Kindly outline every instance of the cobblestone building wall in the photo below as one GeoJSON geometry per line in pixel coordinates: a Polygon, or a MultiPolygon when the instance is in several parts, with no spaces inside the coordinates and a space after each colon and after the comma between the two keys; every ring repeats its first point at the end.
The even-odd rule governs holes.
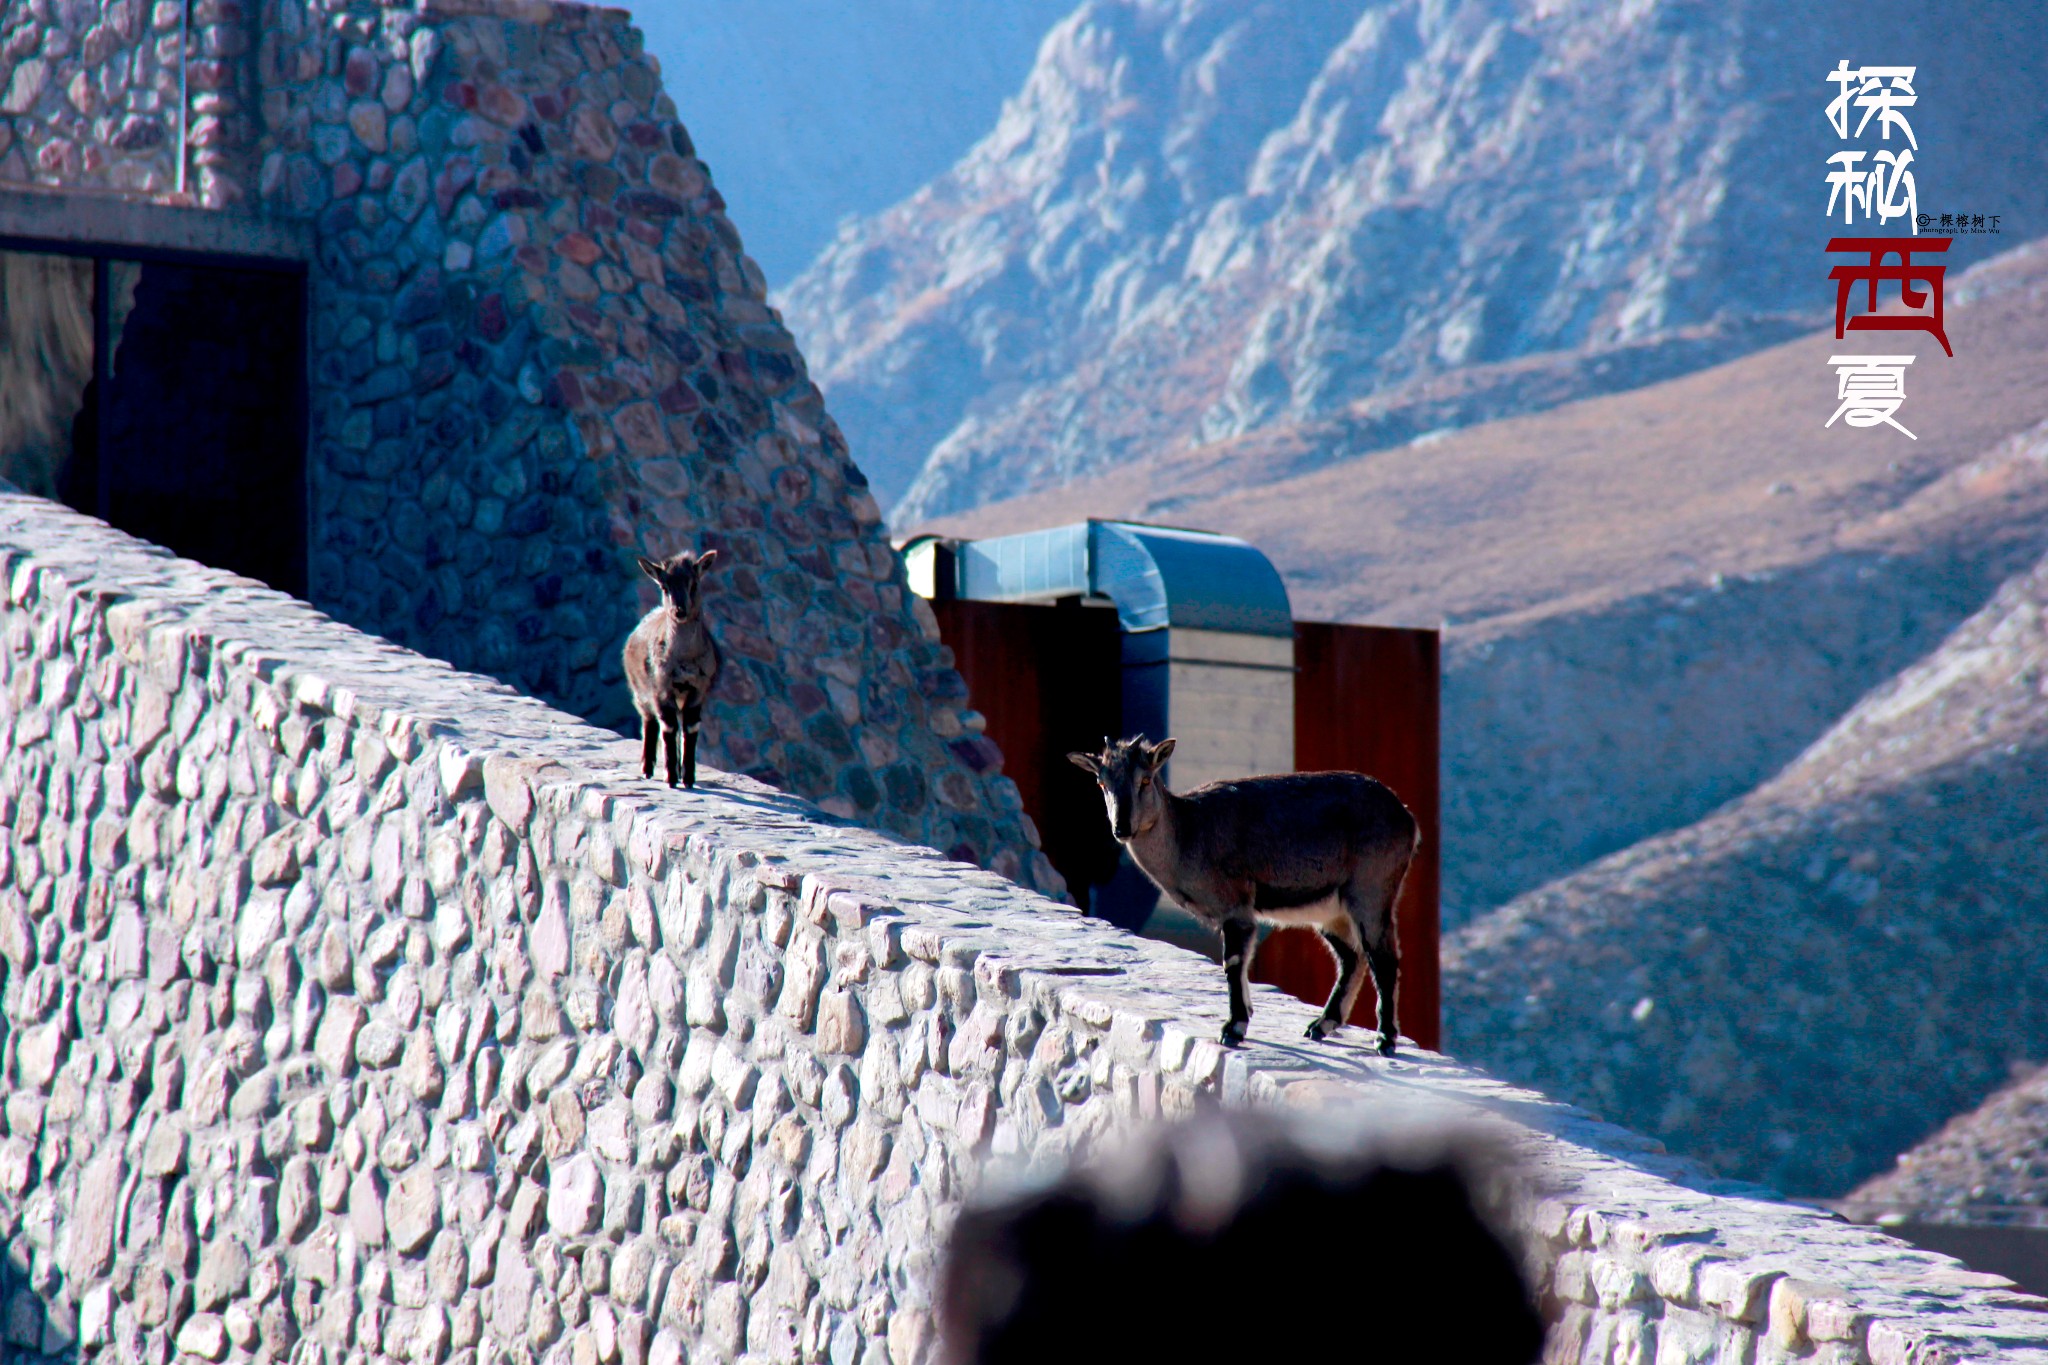
{"type": "Polygon", "coordinates": [[[1219,1049],[1224,991],[1206,960],[1116,931],[987,872],[892,842],[751,781],[715,772],[692,794],[627,777],[635,746],[504,688],[331,621],[303,604],[157,551],[45,501],[0,493],[0,1094],[0,1348],[9,1360],[567,1362],[792,1361],[908,1365],[930,1358],[932,1270],[951,1212],[986,1160],[1055,1158],[1203,1098],[1486,1128],[1527,1167],[1515,1215],[1561,1363],[2048,1361],[2047,1303],[1884,1237],[1710,1178],[1649,1142],[1427,1052],[1379,1060],[1357,1029],[1316,1047],[1298,1040],[1312,1009],[1260,987],[1251,1047],[1219,1049]]]}
{"type": "Polygon", "coordinates": [[[921,602],[909,593],[864,478],[827,412],[625,12],[518,0],[426,0],[416,5],[327,0],[194,0],[191,5],[32,0],[0,38],[24,57],[0,85],[1,125],[0,178],[62,189],[117,188],[218,213],[290,220],[310,226],[310,599],[338,617],[616,728],[633,723],[618,657],[624,636],[651,599],[631,554],[715,546],[723,556],[707,605],[727,660],[704,733],[706,759],[1052,893],[1062,889],[921,602]],[[177,193],[179,146],[188,150],[186,192],[177,193]]]}
{"type": "Polygon", "coordinates": [[[167,195],[177,191],[178,150],[187,115],[181,83],[183,5],[116,0],[108,4],[27,0],[7,6],[0,22],[0,185],[36,183],[167,195]]]}

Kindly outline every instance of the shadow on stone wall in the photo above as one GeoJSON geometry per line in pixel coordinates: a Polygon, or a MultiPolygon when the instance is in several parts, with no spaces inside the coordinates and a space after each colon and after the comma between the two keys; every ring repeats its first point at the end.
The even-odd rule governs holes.
{"type": "Polygon", "coordinates": [[[22,1252],[11,1247],[0,1258],[0,1343],[5,1343],[4,1359],[11,1365],[39,1365],[43,1362],[70,1362],[79,1358],[73,1326],[52,1316],[47,1299],[55,1284],[38,1285],[22,1252]]]}

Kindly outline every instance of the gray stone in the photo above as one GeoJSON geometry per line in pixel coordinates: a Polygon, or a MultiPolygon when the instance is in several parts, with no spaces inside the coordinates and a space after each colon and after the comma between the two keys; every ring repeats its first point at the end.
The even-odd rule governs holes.
{"type": "Polygon", "coordinates": [[[146,954],[147,936],[141,917],[136,913],[118,914],[113,921],[108,943],[107,970],[109,978],[116,981],[140,978],[145,975],[147,962],[146,954]]]}
{"type": "Polygon", "coordinates": [[[544,1042],[554,1038],[562,1031],[562,1012],[550,988],[542,984],[534,984],[526,993],[521,1004],[520,1021],[525,1038],[535,1042],[544,1042]]]}
{"type": "Polygon", "coordinates": [[[23,61],[14,67],[4,95],[0,95],[0,113],[11,115],[25,115],[33,110],[49,76],[49,65],[43,58],[37,57],[23,61]]]}
{"type": "Polygon", "coordinates": [[[24,971],[31,963],[36,950],[36,934],[25,905],[12,896],[0,903],[0,957],[4,957],[18,971],[24,971]]]}
{"type": "Polygon", "coordinates": [[[333,1127],[332,1117],[324,1096],[310,1096],[293,1106],[293,1136],[301,1148],[311,1151],[324,1150],[332,1137],[333,1127]]]}
{"type": "Polygon", "coordinates": [[[439,1194],[434,1171],[427,1168],[414,1168],[395,1182],[385,1205],[385,1220],[392,1247],[403,1255],[413,1255],[423,1248],[439,1227],[439,1194]]]}
{"type": "Polygon", "coordinates": [[[760,1072],[738,1052],[730,1048],[720,1048],[713,1055],[711,1061],[711,1078],[728,1103],[736,1109],[748,1108],[760,1072]]]}
{"type": "Polygon", "coordinates": [[[400,1078],[415,1097],[423,1102],[432,1102],[440,1097],[443,1084],[443,1074],[431,1033],[418,1029],[407,1038],[399,1071],[400,1078]]]}
{"type": "Polygon", "coordinates": [[[515,833],[523,833],[533,812],[532,792],[517,764],[503,757],[487,756],[482,769],[486,796],[493,812],[515,833]]]}
{"type": "Polygon", "coordinates": [[[338,925],[330,925],[322,935],[313,974],[330,991],[347,989],[353,980],[353,958],[346,932],[338,925]]]}
{"type": "Polygon", "coordinates": [[[308,1158],[298,1157],[286,1164],[279,1183],[278,1198],[278,1231],[287,1242],[295,1243],[301,1240],[312,1230],[319,1213],[314,1168],[308,1158]]]}
{"type": "Polygon", "coordinates": [[[581,1236],[595,1229],[603,1208],[604,1179],[596,1164],[588,1155],[578,1154],[553,1166],[547,1200],[547,1222],[556,1235],[567,1237],[581,1236]]]}
{"type": "Polygon", "coordinates": [[[619,1037],[637,1049],[644,1050],[652,1044],[655,1034],[655,1019],[649,995],[648,971],[644,957],[637,953],[628,957],[622,973],[613,1009],[612,1028],[619,1037]]]}
{"type": "Polygon", "coordinates": [[[622,1247],[611,1265],[609,1279],[614,1300],[628,1307],[645,1306],[656,1263],[656,1250],[651,1239],[644,1237],[630,1240],[622,1247]]]}
{"type": "MultiPolygon", "coordinates": [[[[372,846],[372,883],[378,897],[388,907],[397,903],[405,872],[404,849],[399,829],[395,824],[386,824],[377,833],[372,846]]],[[[396,925],[386,924],[365,943],[365,955],[373,965],[384,965],[374,945],[380,934],[388,934],[396,925]]]]}
{"type": "Polygon", "coordinates": [[[5,1307],[4,1335],[7,1342],[33,1351],[41,1346],[42,1307],[30,1290],[23,1289],[8,1297],[5,1307]]]}
{"type": "Polygon", "coordinates": [[[864,1118],[855,1121],[847,1131],[842,1143],[842,1167],[853,1181],[864,1183],[873,1180],[887,1162],[892,1146],[891,1134],[885,1127],[864,1118]]]}
{"type": "Polygon", "coordinates": [[[276,1112],[278,1105],[279,1081],[275,1071],[264,1070],[251,1077],[235,1088],[228,1111],[237,1120],[263,1120],[276,1112]]]}
{"type": "Polygon", "coordinates": [[[86,1284],[100,1277],[111,1266],[123,1171],[119,1149],[98,1155],[81,1174],[72,1220],[73,1228],[69,1272],[74,1284],[86,1284]]]}
{"type": "Polygon", "coordinates": [[[651,1072],[636,1083],[632,1096],[632,1113],[637,1122],[643,1125],[651,1125],[668,1117],[673,1097],[673,1087],[666,1076],[651,1072]]]}
{"type": "Polygon", "coordinates": [[[115,1309],[114,1290],[111,1284],[103,1283],[86,1290],[80,1301],[79,1324],[79,1343],[88,1349],[103,1346],[111,1340],[115,1309]]]}
{"type": "Polygon", "coordinates": [[[546,901],[532,928],[529,945],[529,951],[536,969],[545,975],[558,976],[566,972],[569,964],[570,940],[565,908],[559,899],[551,896],[546,901]]]}
{"type": "Polygon", "coordinates": [[[64,1057],[65,1041],[61,1023],[55,1020],[21,1032],[16,1045],[16,1059],[22,1083],[37,1089],[47,1089],[56,1075],[64,1057]]]}
{"type": "Polygon", "coordinates": [[[144,1173],[153,1177],[162,1178],[178,1175],[184,1165],[188,1139],[185,1130],[174,1121],[168,1120],[159,1123],[153,1130],[145,1146],[142,1164],[144,1173]]]}
{"type": "Polygon", "coordinates": [[[358,1036],[366,1019],[365,1010],[351,998],[330,998],[323,1011],[313,1044],[314,1054],[332,1076],[341,1077],[353,1074],[358,1036]]]}
{"type": "Polygon", "coordinates": [[[467,941],[470,930],[468,918],[461,903],[451,895],[442,895],[436,902],[432,929],[434,946],[443,954],[452,954],[467,941]]]}
{"type": "Polygon", "coordinates": [[[530,1094],[539,1095],[549,1093],[567,1075],[575,1060],[577,1050],[571,1041],[561,1040],[543,1049],[527,1070],[527,1087],[530,1094]]]}
{"type": "Polygon", "coordinates": [[[657,953],[652,956],[648,966],[648,996],[656,1021],[660,1027],[672,1029],[683,1021],[683,980],[669,954],[657,953]]]}
{"type": "Polygon", "coordinates": [[[604,1159],[623,1164],[633,1161],[635,1122],[630,1106],[624,1099],[614,1099],[590,1113],[587,1124],[587,1139],[591,1150],[604,1159]]]}
{"type": "Polygon", "coordinates": [[[399,1058],[405,1043],[405,1035],[394,1024],[379,1018],[374,1018],[365,1023],[355,1038],[354,1053],[356,1060],[368,1067],[378,1069],[390,1066],[399,1058]]]}
{"type": "Polygon", "coordinates": [[[685,1017],[688,1023],[695,1028],[720,1028],[723,1023],[722,1001],[724,988],[714,963],[699,961],[692,965],[687,976],[685,1017]]]}
{"type": "Polygon", "coordinates": [[[219,1361],[226,1356],[230,1343],[226,1328],[221,1318],[214,1313],[198,1313],[185,1322],[176,1334],[176,1345],[180,1351],[206,1360],[219,1361]]]}
{"type": "Polygon", "coordinates": [[[366,1170],[355,1176],[348,1190],[348,1204],[350,1224],[358,1242],[366,1246],[381,1246],[385,1240],[386,1226],[382,1182],[374,1171],[366,1170]]]}
{"type": "Polygon", "coordinates": [[[819,1104],[828,1123],[835,1128],[842,1128],[854,1118],[857,1112],[857,1082],[851,1068],[843,1063],[832,1069],[823,1082],[819,1104]]]}
{"type": "Polygon", "coordinates": [[[655,1334],[647,1355],[647,1365],[683,1365],[686,1359],[685,1346],[683,1340],[674,1330],[664,1327],[655,1334]]]}
{"type": "Polygon", "coordinates": [[[776,1003],[777,1012],[799,1029],[809,1030],[816,1018],[819,988],[825,979],[827,968],[823,939],[814,933],[805,933],[791,943],[787,952],[783,985],[776,1003]]]}
{"type": "Polygon", "coordinates": [[[828,1054],[859,1055],[866,1047],[866,1028],[859,1004],[850,990],[832,988],[824,992],[818,1011],[818,1038],[820,1049],[828,1054]]]}
{"type": "MultiPolygon", "coordinates": [[[[369,967],[382,969],[397,961],[404,947],[409,928],[403,920],[388,920],[370,932],[365,938],[362,951],[362,959],[369,967]]],[[[385,833],[378,838],[380,847],[388,840],[394,843],[398,840],[395,828],[387,827],[385,833]]],[[[392,879],[395,897],[397,881],[395,875],[392,879]]]]}
{"type": "Polygon", "coordinates": [[[469,1284],[467,1250],[459,1234],[453,1228],[444,1228],[435,1235],[428,1257],[428,1282],[432,1295],[442,1302],[455,1303],[469,1284]]]}
{"type": "Polygon", "coordinates": [[[202,1311],[215,1311],[243,1292],[249,1279],[250,1265],[248,1253],[239,1242],[230,1237],[221,1237],[208,1244],[202,1254],[199,1271],[194,1283],[195,1302],[202,1311]]]}
{"type": "MultiPolygon", "coordinates": [[[[724,1283],[713,1289],[706,1301],[704,1319],[705,1338],[712,1348],[728,1359],[737,1357],[745,1347],[748,1306],[743,1290],[736,1283],[724,1283]]],[[[911,1365],[907,1359],[903,1365],[911,1365]]]]}

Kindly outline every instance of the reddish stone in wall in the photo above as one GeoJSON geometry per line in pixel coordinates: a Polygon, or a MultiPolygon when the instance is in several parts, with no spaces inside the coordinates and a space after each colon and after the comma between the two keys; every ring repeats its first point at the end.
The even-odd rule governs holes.
{"type": "Polygon", "coordinates": [[[368,49],[357,47],[348,53],[343,70],[343,89],[351,96],[368,95],[375,86],[377,74],[377,64],[375,56],[368,49]]]}

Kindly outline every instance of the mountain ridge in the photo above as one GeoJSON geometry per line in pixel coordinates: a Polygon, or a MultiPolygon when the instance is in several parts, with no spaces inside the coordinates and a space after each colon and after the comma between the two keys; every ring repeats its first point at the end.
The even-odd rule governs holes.
{"type": "MultiPolygon", "coordinates": [[[[2001,5],[1933,17],[1901,2],[1820,5],[1793,26],[1760,0],[1713,8],[1653,0],[1618,18],[1594,4],[1395,0],[1286,6],[1255,0],[1087,0],[1049,33],[1032,73],[990,133],[945,175],[890,209],[852,223],[778,299],[881,498],[905,525],[1170,450],[1328,414],[1399,385],[1543,352],[1639,346],[1703,327],[1763,345],[1831,305],[1825,269],[1826,70],[1878,32],[1920,66],[1920,206],[1999,207],[2013,226],[2045,217],[2048,108],[1993,106],[1970,95],[1993,56],[2014,65],[1997,79],[2048,84],[2039,13],[2001,5]]],[[[1963,266],[1993,246],[1964,236],[1950,254],[1963,266]]],[[[1595,390],[1569,386],[1523,397],[1541,406],[1595,390]]]]}

